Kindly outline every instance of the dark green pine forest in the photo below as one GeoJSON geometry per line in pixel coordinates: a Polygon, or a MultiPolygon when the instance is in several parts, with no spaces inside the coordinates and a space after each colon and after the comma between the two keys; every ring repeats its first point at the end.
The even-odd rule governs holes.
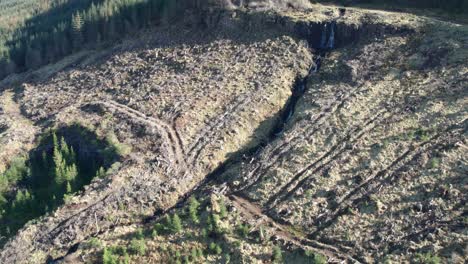
{"type": "Polygon", "coordinates": [[[130,32],[159,23],[164,16],[169,16],[173,6],[177,4],[177,0],[30,0],[1,0],[0,5],[0,79],[11,73],[37,68],[61,58],[67,55],[85,48],[92,47],[107,41],[114,41],[124,36],[130,32]]]}
{"type": "MultiPolygon", "coordinates": [[[[0,79],[10,74],[36,68],[58,60],[69,54],[83,49],[92,48],[98,45],[117,40],[139,29],[156,25],[188,4],[203,2],[204,0],[48,0],[0,0],[0,79]]],[[[461,14],[468,13],[468,0],[326,0],[309,0],[312,2],[329,3],[336,3],[348,6],[363,4],[371,4],[377,6],[428,8],[439,9],[445,12],[461,14]]],[[[229,0],[238,4],[237,0],[229,0]]],[[[245,0],[244,3],[252,2],[245,0]]]]}

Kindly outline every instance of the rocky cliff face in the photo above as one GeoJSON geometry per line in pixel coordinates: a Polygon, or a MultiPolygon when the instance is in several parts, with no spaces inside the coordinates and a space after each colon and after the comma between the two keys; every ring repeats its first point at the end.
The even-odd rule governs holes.
{"type": "MultiPolygon", "coordinates": [[[[204,23],[188,26],[183,22],[149,32],[75,65],[24,85],[19,89],[2,91],[3,108],[12,110],[2,112],[4,127],[0,139],[5,140],[21,129],[14,120],[27,120],[23,129],[33,128],[7,142],[9,153],[22,153],[33,147],[30,141],[48,128],[77,122],[91,129],[101,138],[111,135],[129,150],[105,179],[98,179],[54,213],[27,225],[2,248],[0,263],[44,262],[46,258],[68,262],[102,261],[102,247],[88,247],[91,238],[98,239],[107,246],[130,244],[127,235],[140,228],[149,229],[167,214],[185,214],[186,196],[197,196],[215,214],[222,214],[216,201],[223,199],[232,214],[221,219],[219,224],[230,231],[221,236],[205,237],[201,226],[184,221],[187,230],[174,235],[161,234],[147,242],[148,252],[130,257],[133,262],[169,262],[173,256],[162,248],[206,248],[204,244],[221,238],[233,261],[267,262],[274,244],[286,250],[300,249],[319,253],[329,261],[370,262],[399,261],[438,256],[456,261],[466,256],[463,211],[466,200],[466,121],[467,27],[407,15],[349,9],[344,14],[337,9],[314,5],[306,11],[294,9],[296,1],[227,1],[228,9],[211,11],[203,17],[187,18],[204,23]],[[247,239],[237,237],[236,226],[240,223],[249,224],[247,239]],[[279,2],[282,12],[257,12],[252,10],[277,8],[279,2]],[[237,251],[233,241],[243,242],[237,251]],[[240,7],[252,8],[248,13],[240,7]],[[15,146],[27,143],[23,149],[15,146]]],[[[207,262],[222,262],[224,258],[214,254],[201,258],[207,262]]]]}

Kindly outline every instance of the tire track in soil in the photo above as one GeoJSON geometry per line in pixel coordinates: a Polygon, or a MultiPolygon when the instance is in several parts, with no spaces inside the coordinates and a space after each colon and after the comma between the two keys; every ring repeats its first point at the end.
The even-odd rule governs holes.
{"type": "Polygon", "coordinates": [[[351,261],[355,263],[360,263],[357,259],[333,246],[309,239],[303,236],[299,236],[290,232],[290,228],[277,222],[263,213],[261,208],[249,200],[248,198],[232,194],[228,196],[228,197],[236,208],[246,217],[255,222],[257,227],[261,225],[267,229],[273,229],[275,235],[278,239],[304,249],[310,249],[328,257],[329,263],[341,263],[344,261],[351,261]]]}
{"type": "Polygon", "coordinates": [[[106,101],[98,101],[93,104],[99,104],[109,108],[112,108],[136,120],[138,120],[150,125],[156,127],[163,139],[167,149],[168,153],[171,157],[172,162],[174,167],[180,170],[186,169],[186,164],[185,157],[182,144],[181,139],[177,131],[173,127],[162,120],[147,116],[141,112],[125,105],[116,102],[111,100],[106,101]]]}
{"type": "Polygon", "coordinates": [[[252,101],[252,92],[244,93],[236,103],[225,110],[223,114],[218,116],[213,120],[209,126],[203,129],[196,134],[199,136],[195,139],[194,143],[189,146],[188,156],[188,161],[191,165],[198,159],[204,149],[211,141],[210,139],[214,137],[218,133],[219,133],[222,126],[236,117],[235,113],[238,113],[240,109],[244,107],[252,101]]]}
{"type": "Polygon", "coordinates": [[[311,137],[320,130],[320,126],[323,124],[323,120],[330,117],[338,111],[344,106],[345,102],[349,100],[361,90],[359,88],[348,92],[344,95],[339,95],[335,98],[341,97],[341,100],[337,99],[330,103],[327,108],[319,113],[315,119],[307,122],[308,123],[314,123],[304,133],[296,135],[270,150],[271,153],[265,158],[268,162],[259,162],[257,166],[247,175],[247,179],[253,179],[253,181],[249,181],[240,188],[237,188],[237,191],[242,191],[260,182],[262,178],[262,175],[276,164],[279,160],[282,157],[291,149],[293,144],[297,141],[302,139],[311,137]],[[253,177],[258,174],[258,177],[253,177]]]}
{"type": "Polygon", "coordinates": [[[396,173],[400,171],[408,164],[415,160],[420,155],[432,147],[434,149],[442,149],[447,146],[447,143],[438,143],[439,140],[447,138],[451,136],[453,137],[460,136],[461,132],[467,130],[467,118],[461,124],[453,125],[448,128],[443,132],[439,133],[428,140],[410,148],[397,158],[388,166],[368,178],[358,186],[340,198],[333,212],[323,215],[316,220],[314,226],[318,226],[318,228],[308,236],[314,238],[322,231],[333,224],[340,215],[344,214],[351,205],[356,204],[367,196],[374,192],[382,186],[384,182],[392,181],[392,179],[396,173]]]}
{"type": "MultiPolygon", "coordinates": [[[[261,215],[256,214],[257,217],[265,217],[270,220],[268,222],[280,227],[278,234],[282,234],[284,236],[285,240],[301,247],[307,247],[331,257],[331,261],[335,259],[348,260],[359,264],[359,261],[348,254],[342,252],[334,246],[328,245],[317,241],[311,240],[305,237],[296,238],[288,231],[288,227],[284,225],[280,225],[271,218],[267,216],[260,211],[261,215]]],[[[219,116],[213,124],[202,132],[194,144],[192,144],[188,153],[190,160],[195,160],[200,154],[203,149],[208,143],[202,144],[206,137],[215,135],[220,132],[217,130],[230,120],[236,116],[230,114],[243,107],[252,101],[252,94],[245,94],[239,101],[238,99],[236,104],[228,109],[223,115],[219,116]],[[197,151],[194,155],[194,151],[197,151]]],[[[138,111],[115,102],[105,103],[107,102],[101,102],[101,104],[112,107],[132,117],[136,116],[139,119],[157,127],[160,127],[151,123],[151,118],[138,111]]],[[[336,103],[328,108],[319,115],[316,119],[318,121],[331,115],[336,111],[343,106],[346,99],[353,95],[349,92],[348,96],[341,101],[335,101],[336,103]]],[[[174,132],[172,139],[177,137],[179,142],[181,142],[180,136],[177,130],[172,129],[174,132]]],[[[179,203],[173,207],[166,210],[164,212],[168,212],[174,208],[180,207],[179,203]]],[[[318,130],[319,123],[312,131],[312,134],[318,130]]],[[[300,137],[296,137],[292,140],[300,139],[300,137]]],[[[199,188],[195,188],[191,193],[197,190],[199,188]]],[[[289,142],[283,145],[289,145],[289,142]]],[[[159,120],[153,120],[154,121],[161,121],[159,120]]]]}
{"type": "Polygon", "coordinates": [[[346,151],[350,144],[355,144],[366,132],[370,131],[375,127],[374,124],[387,113],[384,109],[369,120],[362,126],[356,125],[358,126],[348,132],[346,136],[340,141],[330,148],[330,150],[308,166],[302,169],[294,176],[292,180],[282,187],[280,191],[275,194],[266,202],[265,206],[270,210],[280,202],[284,201],[295,193],[309,178],[311,176],[329,164],[346,151]]]}
{"type": "Polygon", "coordinates": [[[416,226],[410,226],[406,229],[411,232],[403,237],[398,239],[394,240],[387,241],[388,249],[389,247],[387,254],[390,254],[399,249],[397,244],[406,241],[413,239],[417,239],[427,235],[433,233],[438,229],[444,227],[449,229],[455,232],[458,231],[466,230],[466,224],[464,219],[463,214],[461,214],[449,220],[442,221],[440,220],[436,220],[428,218],[424,219],[424,223],[420,223],[416,226]]]}

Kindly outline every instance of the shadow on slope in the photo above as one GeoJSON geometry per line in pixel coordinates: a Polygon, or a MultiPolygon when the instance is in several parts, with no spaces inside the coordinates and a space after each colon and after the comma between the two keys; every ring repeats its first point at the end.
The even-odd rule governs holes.
{"type": "Polygon", "coordinates": [[[10,166],[5,173],[0,174],[2,185],[0,191],[0,222],[2,227],[0,231],[2,245],[4,239],[13,235],[26,223],[31,220],[53,211],[60,206],[74,193],[82,190],[85,185],[89,184],[94,177],[105,177],[105,172],[118,158],[115,147],[102,140],[97,139],[95,135],[87,129],[78,125],[73,125],[69,127],[62,127],[55,131],[51,131],[42,136],[37,147],[30,152],[27,158],[17,158],[10,166]]]}

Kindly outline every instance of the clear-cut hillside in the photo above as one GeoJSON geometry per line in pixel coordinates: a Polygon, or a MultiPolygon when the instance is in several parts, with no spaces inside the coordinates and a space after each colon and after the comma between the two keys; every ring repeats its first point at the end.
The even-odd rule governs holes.
{"type": "MultiPolygon", "coordinates": [[[[199,184],[206,176],[229,157],[242,149],[251,147],[266,139],[280,112],[291,94],[291,88],[297,78],[304,78],[312,64],[312,56],[304,41],[296,40],[278,31],[266,28],[254,38],[237,28],[231,32],[203,31],[178,25],[160,31],[146,32],[145,36],[115,48],[111,55],[58,72],[49,79],[25,84],[16,92],[16,103],[21,107],[24,118],[34,122],[36,137],[45,129],[78,123],[96,132],[100,137],[119,142],[126,155],[105,180],[96,181],[52,215],[22,230],[1,250],[2,261],[24,262],[33,254],[43,258],[42,253],[59,255],[65,253],[70,247],[91,235],[102,232],[114,226],[136,222],[153,215],[155,211],[170,208],[184,195],[199,184]],[[203,34],[212,34],[198,39],[203,34]]],[[[6,120],[6,130],[1,135],[7,137],[17,127],[15,118],[6,120]]],[[[18,138],[9,138],[12,145],[28,142],[30,135],[17,134],[18,138]]],[[[12,96],[11,90],[5,90],[4,96],[12,96]]]]}
{"type": "Polygon", "coordinates": [[[430,47],[434,34],[446,34],[439,32],[415,39],[411,35],[389,36],[331,52],[324,61],[320,73],[309,79],[307,92],[298,103],[293,120],[280,138],[261,151],[250,164],[235,167],[225,175],[226,179],[237,179],[241,186],[233,186],[236,194],[261,206],[265,214],[295,227],[308,237],[337,247],[364,262],[372,262],[385,259],[397,261],[414,260],[417,253],[434,252],[456,262],[460,262],[465,254],[466,238],[464,216],[467,188],[466,146],[467,120],[467,79],[466,56],[461,60],[457,45],[466,45],[466,37],[450,48],[430,47]]]}
{"type": "Polygon", "coordinates": [[[0,140],[6,147],[0,150],[0,160],[8,161],[32,148],[33,139],[49,128],[79,123],[120,147],[122,159],[109,170],[105,178],[96,180],[52,214],[30,223],[6,243],[0,254],[0,262],[11,263],[43,262],[47,259],[67,263],[102,262],[113,258],[138,263],[167,263],[181,261],[186,257],[194,262],[207,263],[269,263],[276,260],[280,249],[284,261],[291,263],[355,262],[378,263],[387,261],[424,263],[430,260],[459,263],[466,261],[467,121],[468,30],[466,26],[400,13],[337,8],[314,5],[307,12],[289,9],[277,13],[231,9],[227,11],[213,10],[203,14],[203,23],[180,23],[141,33],[140,37],[76,62],[56,72],[54,65],[36,71],[37,78],[17,87],[7,86],[2,90],[0,120],[0,140]],[[181,231],[169,221],[176,214],[182,217],[181,231]],[[187,197],[196,197],[200,203],[193,214],[194,200],[187,197]]]}

